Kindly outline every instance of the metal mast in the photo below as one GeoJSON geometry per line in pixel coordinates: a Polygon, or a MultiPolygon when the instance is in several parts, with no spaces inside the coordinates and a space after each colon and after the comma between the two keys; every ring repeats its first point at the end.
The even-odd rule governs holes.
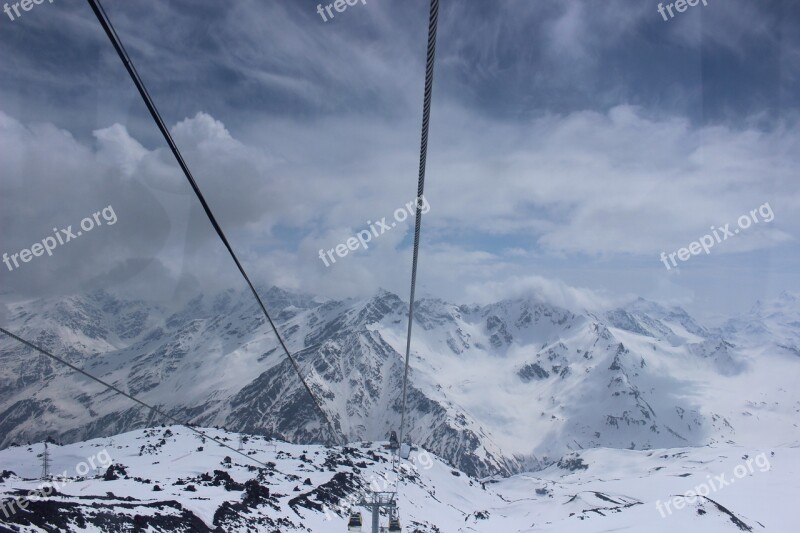
{"type": "Polygon", "coordinates": [[[50,458],[49,453],[48,444],[45,440],[44,445],[44,449],[42,457],[42,469],[41,478],[44,480],[50,480],[50,458]]]}
{"type": "Polygon", "coordinates": [[[396,517],[397,513],[396,492],[374,492],[372,495],[372,500],[362,499],[357,505],[367,508],[371,511],[372,521],[372,525],[371,529],[372,533],[380,533],[380,512],[381,508],[388,508],[390,518],[396,517]]]}

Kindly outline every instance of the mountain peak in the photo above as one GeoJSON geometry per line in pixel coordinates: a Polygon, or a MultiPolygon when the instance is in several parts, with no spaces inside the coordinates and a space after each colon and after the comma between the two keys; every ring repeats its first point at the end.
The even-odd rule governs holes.
{"type": "Polygon", "coordinates": [[[393,297],[399,299],[400,299],[398,295],[382,287],[379,287],[376,292],[375,295],[376,298],[393,297]]]}

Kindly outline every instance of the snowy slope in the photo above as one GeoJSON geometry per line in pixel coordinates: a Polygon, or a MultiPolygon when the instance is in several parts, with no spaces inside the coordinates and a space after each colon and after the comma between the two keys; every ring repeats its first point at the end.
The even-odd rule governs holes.
{"type": "MultiPolygon", "coordinates": [[[[347,501],[356,501],[371,486],[392,491],[402,477],[398,500],[401,520],[407,532],[499,532],[698,531],[709,532],[760,531],[785,533],[797,530],[794,505],[800,488],[800,447],[754,449],[715,447],[638,451],[601,448],[569,455],[541,472],[521,474],[498,480],[477,480],[420,449],[412,452],[411,460],[394,470],[384,443],[354,443],[346,448],[291,444],[205,428],[208,434],[238,448],[248,457],[238,455],[177,425],[131,432],[113,437],[49,448],[60,486],[58,495],[32,498],[29,506],[4,517],[0,511],[0,530],[43,531],[53,527],[71,531],[119,531],[135,527],[149,531],[241,531],[338,533],[346,530],[347,501]],[[660,513],[656,504],[722,475],[727,483],[683,508],[660,513]],[[112,466],[94,469],[83,477],[75,475],[76,465],[105,453],[112,466]],[[753,467],[738,479],[735,472],[750,459],[753,467]]],[[[0,494],[6,503],[39,487],[42,443],[0,450],[0,494]]]]}

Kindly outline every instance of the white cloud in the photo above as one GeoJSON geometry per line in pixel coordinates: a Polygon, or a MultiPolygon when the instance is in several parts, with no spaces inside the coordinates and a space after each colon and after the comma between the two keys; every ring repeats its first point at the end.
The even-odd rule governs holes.
{"type": "Polygon", "coordinates": [[[568,309],[578,314],[586,311],[595,312],[603,311],[619,305],[626,300],[619,297],[613,297],[591,289],[570,286],[562,281],[534,275],[513,277],[499,281],[493,281],[467,286],[465,293],[471,301],[487,304],[503,299],[514,299],[524,297],[532,297],[568,309]]]}
{"type": "MultiPolygon", "coordinates": [[[[574,255],[609,257],[652,257],[656,269],[658,253],[678,249],[705,234],[710,226],[728,222],[768,201],[776,218],[714,249],[714,255],[778,246],[797,232],[799,222],[790,215],[800,204],[793,177],[800,158],[800,128],[790,122],[773,132],[725,127],[697,127],[682,118],[653,116],[636,107],[618,106],[605,113],[587,111],[544,117],[516,125],[478,118],[459,108],[445,106],[432,139],[427,196],[432,209],[423,220],[422,289],[458,299],[465,285],[475,288],[502,278],[517,288],[534,284],[549,297],[597,306],[598,298],[580,297],[564,288],[545,290],[540,279],[527,277],[525,265],[538,258],[567,260],[574,255]],[[470,244],[456,244],[468,236],[470,244]]],[[[354,126],[326,120],[289,124],[279,134],[290,139],[329,140],[323,153],[287,151],[275,134],[257,146],[234,137],[222,122],[203,112],[179,122],[172,130],[200,186],[226,232],[256,278],[335,297],[362,296],[382,286],[402,294],[409,280],[411,220],[326,269],[318,257],[319,249],[330,249],[373,221],[403,206],[413,195],[414,150],[384,140],[399,135],[377,120],[347,137],[339,134],[354,126]],[[331,166],[329,160],[351,152],[356,160],[331,166]]],[[[88,281],[94,276],[130,275],[132,265],[145,265],[139,259],[157,260],[168,271],[192,278],[218,278],[232,266],[166,148],[147,150],[119,124],[96,131],[97,150],[83,145],[67,132],[48,125],[26,127],[6,115],[0,115],[4,145],[16,148],[0,155],[10,177],[0,186],[13,207],[0,215],[15,237],[3,247],[13,251],[39,240],[54,225],[73,223],[97,208],[113,203],[120,214],[120,236],[94,239],[61,259],[26,269],[40,274],[21,286],[49,288],[42,276],[88,281]],[[93,268],[78,268],[80,254],[91,254],[93,268]],[[125,191],[138,191],[136,203],[125,191]],[[44,218],[39,213],[59,213],[44,218]]]]}
{"type": "MultiPolygon", "coordinates": [[[[772,131],[718,126],[698,127],[679,117],[651,116],[634,106],[616,106],[606,113],[586,112],[547,116],[513,128],[477,119],[470,130],[461,129],[458,144],[430,157],[430,198],[441,205],[433,220],[466,231],[530,234],[548,251],[606,256],[616,254],[650,255],[682,246],[706,233],[710,226],[727,223],[768,201],[776,211],[776,220],[771,226],[764,224],[749,231],[747,237],[718,250],[722,253],[768,248],[785,241],[799,229],[796,218],[778,214],[794,212],[800,202],[794,176],[800,161],[800,125],[791,122],[772,131]]],[[[453,131],[440,123],[434,143],[453,131]]]]}

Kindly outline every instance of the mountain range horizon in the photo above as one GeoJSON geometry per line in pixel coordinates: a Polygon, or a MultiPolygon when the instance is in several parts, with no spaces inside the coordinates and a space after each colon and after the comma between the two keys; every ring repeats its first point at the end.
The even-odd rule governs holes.
{"type": "MultiPolygon", "coordinates": [[[[411,440],[473,475],[506,475],[544,467],[573,450],[597,447],[640,449],[740,442],[800,440],[793,417],[800,403],[781,383],[800,360],[800,340],[791,327],[800,320],[798,298],[786,291],[776,300],[755,304],[749,313],[732,317],[719,328],[705,328],[679,307],[668,307],[641,298],[606,312],[574,312],[530,295],[486,305],[455,305],[436,298],[417,301],[409,389],[409,433],[411,440]],[[754,409],[771,431],[749,433],[754,409]],[[777,385],[757,395],[751,383],[768,379],[777,385]]],[[[317,415],[305,390],[246,292],[231,289],[195,298],[176,311],[99,291],[52,300],[36,299],[8,306],[8,329],[177,418],[195,424],[276,437],[297,443],[329,443],[334,440],[317,415]]],[[[407,302],[383,288],[366,299],[334,300],[273,287],[262,291],[269,310],[336,431],[345,440],[383,440],[398,424],[407,302]]],[[[70,442],[114,434],[160,423],[159,417],[6,339],[0,339],[4,363],[0,383],[0,445],[49,438],[70,442]]]]}

